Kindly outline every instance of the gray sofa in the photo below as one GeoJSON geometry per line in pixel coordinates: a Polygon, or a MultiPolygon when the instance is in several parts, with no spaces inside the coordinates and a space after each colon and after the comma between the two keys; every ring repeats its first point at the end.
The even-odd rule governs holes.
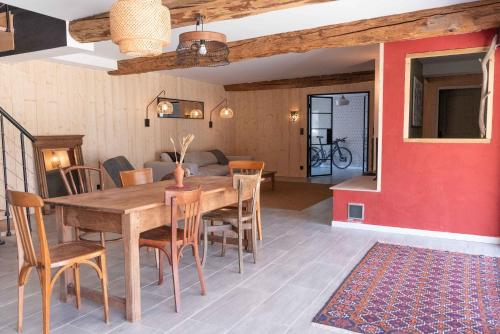
{"type": "MultiPolygon", "coordinates": [[[[188,169],[191,175],[202,176],[221,176],[228,175],[229,173],[228,165],[224,165],[220,164],[216,156],[212,152],[204,151],[192,151],[186,153],[183,168],[188,169]]],[[[153,178],[155,182],[160,180],[167,175],[172,173],[175,168],[175,163],[167,153],[161,153],[159,161],[150,161],[145,163],[144,167],[153,169],[153,178]]],[[[252,156],[245,156],[226,156],[229,161],[242,160],[253,160],[252,156]]]]}

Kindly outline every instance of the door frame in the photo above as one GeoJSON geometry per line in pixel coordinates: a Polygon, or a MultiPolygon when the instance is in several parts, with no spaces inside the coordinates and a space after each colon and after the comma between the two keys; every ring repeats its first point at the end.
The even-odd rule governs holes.
{"type": "MultiPolygon", "coordinates": [[[[310,94],[307,95],[307,144],[306,149],[307,173],[307,177],[311,177],[310,169],[310,154],[309,149],[311,142],[311,97],[329,97],[327,95],[338,95],[361,94],[367,94],[367,98],[365,102],[365,110],[366,108],[365,116],[363,119],[363,129],[367,129],[365,138],[364,143],[366,146],[366,153],[363,148],[363,172],[368,172],[370,163],[369,161],[370,157],[370,136],[372,132],[370,128],[370,100],[371,96],[370,91],[350,91],[348,92],[320,93],[310,94]],[[366,164],[366,170],[364,169],[366,164]]],[[[372,150],[378,150],[378,145],[374,141],[373,145],[372,150]]],[[[332,104],[332,130],[333,128],[333,102],[332,104]]],[[[377,153],[373,152],[371,153],[376,155],[377,153]]]]}
{"type": "MultiPolygon", "coordinates": [[[[311,94],[307,96],[307,106],[308,110],[307,117],[307,147],[306,151],[307,157],[307,177],[328,176],[332,175],[332,171],[333,167],[330,165],[330,174],[324,174],[311,176],[311,171],[310,154],[309,150],[311,143],[311,128],[312,124],[311,119],[311,98],[325,98],[331,100],[331,112],[330,110],[331,125],[330,129],[333,129],[333,107],[334,101],[333,97],[329,96],[323,96],[326,95],[334,95],[332,94],[311,94]]],[[[324,145],[328,145],[326,141],[324,145]]],[[[329,140],[326,137],[325,140],[329,140]]],[[[331,143],[330,145],[330,151],[331,149],[331,143]]]]}

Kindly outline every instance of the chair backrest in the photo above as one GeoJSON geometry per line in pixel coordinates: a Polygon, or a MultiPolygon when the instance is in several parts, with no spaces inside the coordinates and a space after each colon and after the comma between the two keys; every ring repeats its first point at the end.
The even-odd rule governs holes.
{"type": "Polygon", "coordinates": [[[233,187],[238,193],[238,208],[240,215],[243,209],[243,202],[246,201],[249,205],[245,206],[247,211],[251,211],[255,215],[257,197],[259,193],[260,189],[261,177],[260,173],[258,174],[253,174],[249,175],[241,174],[233,174],[233,187]],[[249,192],[251,195],[250,199],[244,200],[245,194],[249,192]]]}
{"type": "Polygon", "coordinates": [[[35,194],[24,192],[20,192],[8,190],[7,193],[8,202],[10,203],[14,218],[14,222],[15,226],[19,261],[23,261],[23,266],[37,266],[39,263],[50,268],[50,257],[43,219],[42,212],[42,208],[44,205],[42,198],[35,194]],[[34,210],[39,242],[39,258],[36,254],[26,214],[28,208],[33,208],[34,210]]]}
{"type": "Polygon", "coordinates": [[[247,174],[245,175],[257,174],[261,175],[265,165],[263,161],[230,161],[228,166],[229,166],[230,173],[231,175],[240,174],[247,174]]]}
{"type": "Polygon", "coordinates": [[[123,156],[116,156],[118,157],[111,158],[103,162],[103,166],[106,171],[113,181],[117,187],[121,187],[122,185],[120,177],[120,172],[125,171],[134,170],[133,165],[129,162],[127,158],[123,156]]]}
{"type": "Polygon", "coordinates": [[[121,182],[123,187],[126,187],[145,184],[153,182],[153,172],[152,168],[143,168],[145,169],[140,169],[128,171],[121,171],[120,176],[121,182]]]}
{"type": "Polygon", "coordinates": [[[73,166],[66,168],[60,168],[59,171],[66,189],[69,195],[73,195],[93,192],[97,190],[104,190],[104,174],[103,169],[100,163],[98,168],[86,166],[73,166]],[[94,187],[93,178],[95,174],[97,178],[98,182],[94,187]]]}
{"type": "Polygon", "coordinates": [[[200,186],[196,190],[188,191],[165,191],[165,203],[171,207],[171,213],[172,241],[177,240],[177,232],[178,220],[184,220],[184,226],[183,243],[188,244],[197,243],[199,236],[199,226],[201,218],[201,196],[202,192],[200,186]]]}

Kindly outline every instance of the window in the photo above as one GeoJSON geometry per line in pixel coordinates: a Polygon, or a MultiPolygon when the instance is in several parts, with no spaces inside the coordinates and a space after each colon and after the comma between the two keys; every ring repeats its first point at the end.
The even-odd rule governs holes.
{"type": "Polygon", "coordinates": [[[483,86],[485,81],[487,91],[493,91],[493,58],[486,48],[457,50],[443,51],[409,55],[406,60],[405,85],[405,118],[404,137],[405,141],[430,142],[488,142],[491,137],[492,98],[482,98],[484,93],[483,86]],[[482,62],[486,65],[486,71],[483,70],[482,62]]]}

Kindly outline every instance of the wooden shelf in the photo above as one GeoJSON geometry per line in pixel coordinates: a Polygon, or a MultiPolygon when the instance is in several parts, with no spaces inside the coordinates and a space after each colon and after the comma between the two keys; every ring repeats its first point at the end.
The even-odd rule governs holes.
{"type": "Polygon", "coordinates": [[[333,190],[356,191],[363,191],[378,192],[377,186],[377,182],[374,176],[357,176],[331,187],[330,189],[333,190]]]}

